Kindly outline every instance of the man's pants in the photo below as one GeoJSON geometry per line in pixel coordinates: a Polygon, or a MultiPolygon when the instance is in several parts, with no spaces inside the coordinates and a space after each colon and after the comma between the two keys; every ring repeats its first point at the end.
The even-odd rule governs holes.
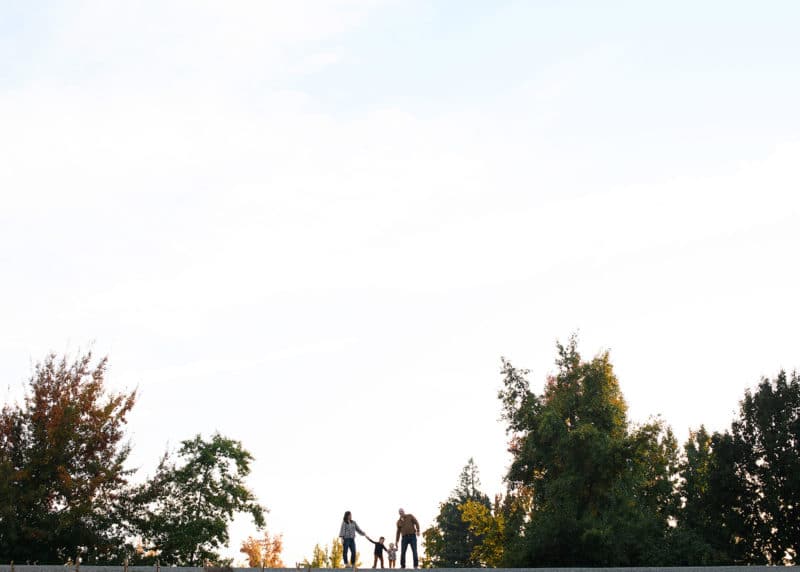
{"type": "Polygon", "coordinates": [[[343,550],[343,556],[344,564],[347,565],[348,563],[348,549],[350,552],[350,564],[355,564],[356,552],[355,542],[355,538],[343,538],[342,542],[343,550]]]}
{"type": "Polygon", "coordinates": [[[400,560],[401,568],[405,568],[406,556],[406,549],[410,544],[412,549],[413,562],[414,568],[418,568],[417,538],[416,534],[407,534],[402,536],[401,543],[401,558],[400,560]]]}

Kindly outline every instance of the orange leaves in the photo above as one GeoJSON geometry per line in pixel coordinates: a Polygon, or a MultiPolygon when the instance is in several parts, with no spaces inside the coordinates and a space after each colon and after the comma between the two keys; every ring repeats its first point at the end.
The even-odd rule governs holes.
{"type": "Polygon", "coordinates": [[[265,531],[262,538],[248,537],[241,545],[240,551],[248,556],[248,562],[250,567],[274,568],[283,568],[284,566],[281,557],[282,547],[282,534],[271,535],[269,532],[265,531]]]}

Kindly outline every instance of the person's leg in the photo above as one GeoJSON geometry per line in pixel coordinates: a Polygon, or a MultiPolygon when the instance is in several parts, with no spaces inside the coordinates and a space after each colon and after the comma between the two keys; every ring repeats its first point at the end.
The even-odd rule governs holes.
{"type": "Polygon", "coordinates": [[[347,565],[348,563],[348,550],[350,553],[350,564],[355,562],[355,538],[345,538],[343,541],[343,554],[344,564],[347,565]]]}
{"type": "Polygon", "coordinates": [[[413,559],[414,568],[417,570],[418,566],[417,538],[415,534],[411,536],[411,544],[413,559]]]}
{"type": "Polygon", "coordinates": [[[374,555],[373,567],[372,567],[373,569],[377,568],[378,556],[379,555],[374,555]]]}
{"type": "Polygon", "coordinates": [[[400,567],[405,569],[406,557],[406,550],[408,546],[409,541],[407,535],[403,535],[401,538],[401,544],[400,567]]]}
{"type": "Polygon", "coordinates": [[[380,566],[382,570],[384,567],[384,558],[382,552],[378,557],[380,561],[380,566]]]}

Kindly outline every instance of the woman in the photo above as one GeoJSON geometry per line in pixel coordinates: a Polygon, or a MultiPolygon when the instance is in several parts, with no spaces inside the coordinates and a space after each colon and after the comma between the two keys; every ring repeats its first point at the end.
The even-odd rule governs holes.
{"type": "Polygon", "coordinates": [[[351,511],[346,511],[343,517],[343,521],[341,525],[339,536],[342,540],[344,567],[350,566],[354,568],[356,555],[355,536],[356,532],[364,536],[366,535],[360,528],[354,520],[352,520],[351,511]],[[350,552],[350,560],[348,564],[348,549],[350,552]]]}

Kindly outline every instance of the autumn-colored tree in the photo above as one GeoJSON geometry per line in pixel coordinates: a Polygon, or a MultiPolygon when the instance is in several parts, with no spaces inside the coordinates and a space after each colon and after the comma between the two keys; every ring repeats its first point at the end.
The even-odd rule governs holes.
{"type": "Polygon", "coordinates": [[[248,537],[241,545],[240,552],[245,553],[248,558],[249,567],[272,568],[283,568],[284,566],[281,556],[283,545],[282,534],[271,535],[268,531],[264,531],[262,538],[256,538],[252,536],[248,537]]]}
{"type": "Polygon", "coordinates": [[[328,561],[329,559],[327,547],[323,548],[318,544],[316,544],[313,550],[311,559],[305,558],[302,563],[302,566],[308,568],[324,568],[328,567],[328,561]]]}
{"type": "Polygon", "coordinates": [[[434,567],[476,567],[480,565],[479,561],[474,559],[475,549],[482,541],[481,535],[475,533],[475,527],[470,527],[462,517],[461,507],[465,503],[471,501],[490,507],[490,499],[479,490],[480,485],[479,470],[471,457],[459,476],[459,484],[451,493],[449,498],[440,504],[434,524],[423,532],[426,553],[434,567]]]}
{"type": "MultiPolygon", "coordinates": [[[[328,560],[328,565],[332,568],[340,568],[344,567],[343,552],[343,546],[341,538],[338,537],[333,539],[330,550],[328,560]]],[[[355,561],[358,568],[360,565],[359,554],[357,552],[355,561]]]]}
{"type": "Polygon", "coordinates": [[[93,366],[90,352],[71,361],[51,355],[36,366],[23,405],[6,405],[0,413],[0,499],[0,553],[4,559],[21,561],[62,562],[79,554],[85,563],[103,563],[118,559],[123,535],[116,513],[129,473],[123,466],[129,454],[129,445],[124,442],[124,428],[137,394],[108,392],[105,383],[107,359],[103,358],[93,366]]]}
{"type": "Polygon", "coordinates": [[[493,568],[501,566],[504,558],[505,528],[506,519],[501,506],[501,497],[497,496],[493,508],[487,507],[485,503],[470,499],[458,507],[463,521],[468,527],[472,535],[479,540],[472,549],[470,560],[479,566],[493,568]]]}

